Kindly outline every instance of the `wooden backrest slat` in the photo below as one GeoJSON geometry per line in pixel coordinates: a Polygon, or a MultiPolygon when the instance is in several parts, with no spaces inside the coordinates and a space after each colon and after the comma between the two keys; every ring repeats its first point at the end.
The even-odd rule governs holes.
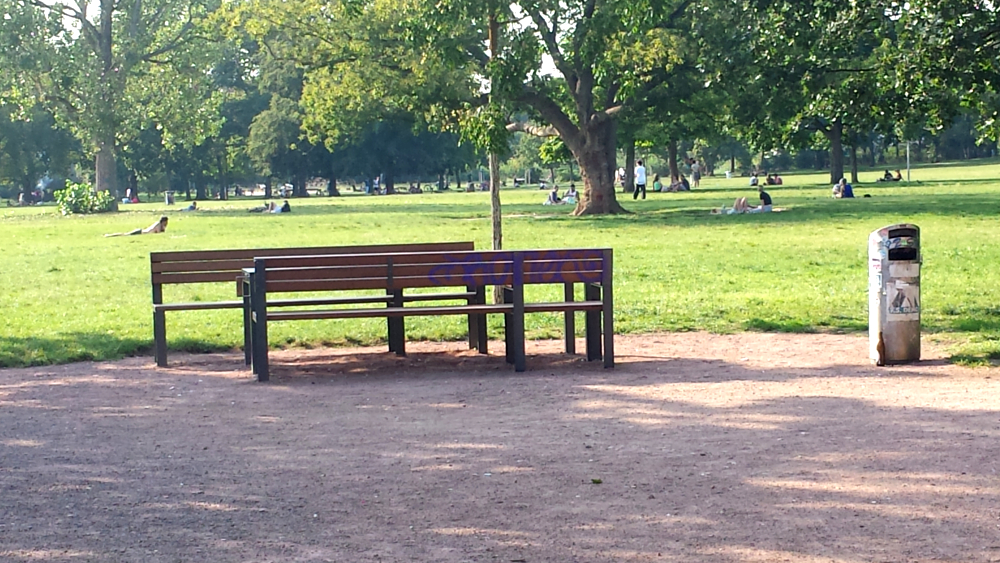
{"type": "Polygon", "coordinates": [[[217,260],[251,260],[256,257],[309,255],[349,254],[361,254],[393,252],[455,251],[474,250],[474,242],[445,242],[441,243],[412,243],[318,247],[244,249],[150,252],[151,263],[217,260]]]}
{"type": "MultiPolygon", "coordinates": [[[[156,252],[150,254],[152,284],[176,284],[230,282],[242,275],[242,268],[253,267],[253,258],[261,256],[269,257],[306,255],[349,256],[354,254],[369,255],[375,253],[459,251],[469,251],[474,249],[474,242],[446,242],[442,243],[424,243],[320,247],[224,250],[156,252]]],[[[345,260],[344,265],[351,264],[350,260],[345,260]]]]}
{"type": "Polygon", "coordinates": [[[242,276],[242,271],[225,271],[223,272],[172,273],[156,273],[152,274],[152,284],[183,284],[206,283],[233,282],[242,276]]]}

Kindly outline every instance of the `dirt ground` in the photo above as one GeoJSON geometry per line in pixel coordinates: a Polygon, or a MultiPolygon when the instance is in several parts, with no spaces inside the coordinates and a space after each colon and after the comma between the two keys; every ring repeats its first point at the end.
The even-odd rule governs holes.
{"type": "Polygon", "coordinates": [[[265,385],[252,382],[239,354],[175,356],[169,369],[155,369],[150,358],[0,371],[0,561],[193,562],[672,562],[963,562],[1000,561],[1000,370],[949,366],[940,351],[925,346],[924,362],[907,367],[875,368],[867,363],[867,340],[858,336],[691,333],[617,338],[618,366],[613,370],[559,354],[558,342],[529,343],[529,371],[517,375],[504,362],[496,342],[490,357],[478,357],[457,343],[409,344],[410,356],[401,360],[379,349],[288,351],[272,354],[275,378],[265,385]]]}

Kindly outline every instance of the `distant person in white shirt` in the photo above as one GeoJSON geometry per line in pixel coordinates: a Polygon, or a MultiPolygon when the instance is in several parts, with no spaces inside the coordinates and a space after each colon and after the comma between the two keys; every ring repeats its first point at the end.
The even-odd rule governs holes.
{"type": "Polygon", "coordinates": [[[642,160],[638,160],[634,172],[636,185],[633,194],[633,200],[638,199],[639,193],[641,191],[643,200],[646,200],[646,184],[647,180],[646,175],[646,171],[642,160]]]}
{"type": "Polygon", "coordinates": [[[701,171],[701,166],[697,159],[691,159],[691,164],[690,164],[692,180],[692,187],[696,188],[700,187],[701,171]]]}

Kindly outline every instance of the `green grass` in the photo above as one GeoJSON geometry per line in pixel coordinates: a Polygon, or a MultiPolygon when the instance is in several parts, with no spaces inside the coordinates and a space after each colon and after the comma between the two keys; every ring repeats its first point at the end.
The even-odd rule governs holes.
{"type": "MultiPolygon", "coordinates": [[[[740,331],[863,331],[867,328],[866,243],[869,232],[890,223],[913,222],[922,227],[924,257],[923,288],[923,329],[951,346],[956,360],[976,365],[1000,358],[1000,163],[957,166],[938,165],[915,170],[912,184],[875,184],[881,170],[863,173],[857,200],[833,201],[824,174],[787,175],[783,186],[769,188],[776,205],[788,211],[768,215],[712,216],[707,211],[741,195],[754,196],[745,179],[705,178],[699,191],[681,194],[650,194],[646,202],[621,199],[632,215],[573,219],[567,207],[544,207],[545,191],[524,188],[503,192],[505,248],[612,246],[615,250],[616,316],[619,333],[703,330],[725,333],[740,331]]],[[[124,207],[121,213],[84,217],[60,217],[53,207],[0,208],[0,292],[0,366],[19,366],[114,358],[150,351],[152,339],[148,253],[155,250],[473,240],[481,248],[489,248],[490,233],[488,193],[425,194],[384,197],[350,196],[292,201],[292,215],[249,215],[245,210],[259,201],[204,202],[202,212],[181,213],[158,202],[124,207]],[[101,234],[147,226],[165,211],[171,216],[168,232],[163,235],[105,238],[101,234]]],[[[241,317],[235,310],[167,314],[170,348],[197,351],[234,349],[241,344],[241,317]]],[[[380,343],[384,336],[383,320],[277,323],[270,334],[274,345],[301,346],[380,343]]],[[[464,336],[463,322],[456,317],[408,320],[409,339],[457,340],[464,336]]],[[[167,300],[233,298],[234,287],[168,287],[167,300]]],[[[557,316],[531,315],[528,336],[547,337],[559,334],[561,323],[557,316]]],[[[493,319],[492,334],[500,334],[500,319],[493,319]]]]}

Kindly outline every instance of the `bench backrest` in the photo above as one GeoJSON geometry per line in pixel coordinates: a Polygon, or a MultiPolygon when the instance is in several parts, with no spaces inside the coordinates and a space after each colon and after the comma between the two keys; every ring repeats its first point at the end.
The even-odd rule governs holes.
{"type": "Polygon", "coordinates": [[[342,255],[407,252],[470,251],[474,249],[474,242],[445,242],[441,243],[425,243],[289,248],[208,250],[157,252],[150,253],[152,283],[155,289],[164,284],[180,284],[225,282],[234,283],[242,274],[242,269],[254,266],[254,257],[282,257],[320,255],[342,255]]]}
{"type": "Polygon", "coordinates": [[[362,289],[394,289],[427,287],[543,284],[562,283],[604,283],[610,279],[605,277],[606,272],[610,273],[612,249],[552,249],[546,250],[381,253],[370,254],[284,257],[258,257],[255,261],[256,272],[264,272],[265,290],[269,293],[362,289]]]}

